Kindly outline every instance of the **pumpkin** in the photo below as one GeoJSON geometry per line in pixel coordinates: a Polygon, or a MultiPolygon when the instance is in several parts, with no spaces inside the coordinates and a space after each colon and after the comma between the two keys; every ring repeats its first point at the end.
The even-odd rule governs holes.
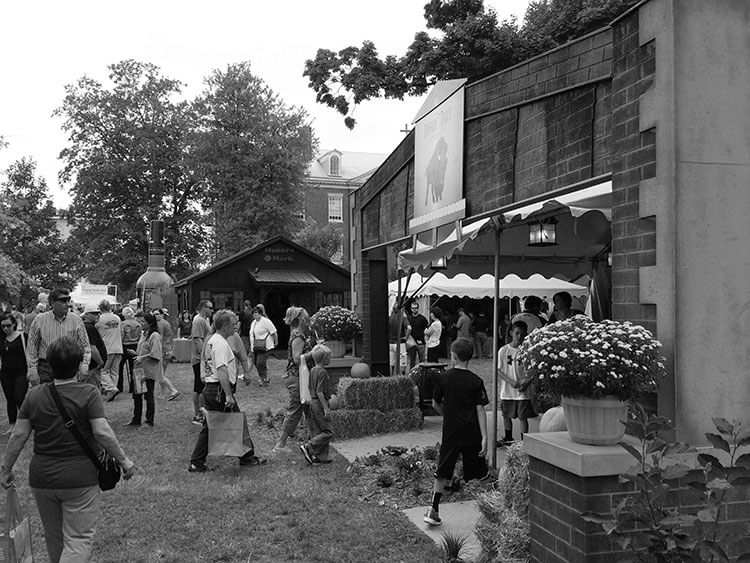
{"type": "Polygon", "coordinates": [[[364,379],[369,378],[371,374],[369,365],[362,362],[358,362],[353,364],[351,368],[350,375],[353,378],[359,378],[364,379]]]}
{"type": "Polygon", "coordinates": [[[557,406],[549,409],[543,414],[540,423],[539,432],[555,432],[566,431],[567,427],[562,406],[557,406]]]}

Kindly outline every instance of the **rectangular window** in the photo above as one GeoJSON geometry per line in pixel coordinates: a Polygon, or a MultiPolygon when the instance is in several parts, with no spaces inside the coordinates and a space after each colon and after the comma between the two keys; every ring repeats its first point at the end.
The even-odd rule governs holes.
{"type": "Polygon", "coordinates": [[[298,209],[293,215],[295,217],[304,221],[305,219],[305,211],[306,195],[303,191],[301,194],[301,200],[300,205],[298,209]]]}
{"type": "Polygon", "coordinates": [[[343,222],[343,196],[340,194],[328,194],[328,222],[343,222]]]}

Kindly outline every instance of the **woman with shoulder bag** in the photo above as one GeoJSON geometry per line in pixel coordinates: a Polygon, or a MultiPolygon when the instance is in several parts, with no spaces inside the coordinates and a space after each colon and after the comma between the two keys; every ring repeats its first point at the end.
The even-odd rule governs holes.
{"type": "Polygon", "coordinates": [[[51,561],[86,561],[90,559],[95,528],[99,515],[100,487],[96,466],[64,423],[53,394],[55,392],[80,433],[95,450],[103,450],[115,458],[121,467],[124,479],[129,479],[135,474],[135,465],[125,454],[105,417],[101,395],[95,386],[75,381],[83,356],[83,349],[77,341],[69,337],[63,337],[54,341],[47,349],[47,360],[54,376],[53,382],[30,389],[20,410],[16,425],[8,443],[0,473],[0,484],[7,489],[14,485],[12,468],[30,435],[34,430],[34,451],[29,467],[29,483],[35,497],[43,526],[48,554],[51,561]]]}
{"type": "Polygon", "coordinates": [[[133,419],[125,426],[140,426],[142,414],[144,395],[146,402],[145,425],[152,428],[154,424],[155,409],[154,392],[155,382],[163,380],[162,361],[163,357],[162,342],[156,318],[150,313],[144,313],[140,320],[143,332],[139,342],[134,360],[134,372],[133,377],[134,391],[133,395],[134,407],[133,419]]]}
{"type": "Polygon", "coordinates": [[[267,358],[269,353],[278,343],[278,339],[277,330],[272,321],[263,315],[263,309],[260,304],[252,308],[252,312],[253,320],[250,328],[249,335],[250,349],[253,355],[254,364],[258,372],[260,386],[267,386],[269,382],[267,371],[267,358]]]}
{"type": "Polygon", "coordinates": [[[292,452],[286,444],[288,437],[294,434],[305,410],[301,402],[300,394],[299,371],[300,362],[305,361],[304,354],[310,350],[307,340],[307,324],[309,316],[306,310],[300,307],[288,307],[284,321],[291,328],[288,347],[288,362],[286,372],[283,377],[286,379],[289,396],[289,400],[282,426],[282,431],[277,442],[272,449],[272,453],[292,452]]]}
{"type": "Polygon", "coordinates": [[[0,317],[0,325],[4,336],[1,340],[0,347],[0,383],[6,398],[9,427],[5,434],[9,434],[13,431],[17,418],[17,413],[23,402],[28,387],[26,353],[26,335],[18,329],[17,320],[11,312],[4,312],[0,317]]]}

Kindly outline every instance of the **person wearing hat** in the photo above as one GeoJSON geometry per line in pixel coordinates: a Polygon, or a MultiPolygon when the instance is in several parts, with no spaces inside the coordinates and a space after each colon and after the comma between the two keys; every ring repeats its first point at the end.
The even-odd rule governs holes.
{"type": "Polygon", "coordinates": [[[32,386],[41,383],[53,382],[52,370],[46,360],[47,349],[54,341],[63,336],[68,336],[79,342],[83,349],[83,359],[80,368],[82,374],[86,376],[91,356],[91,350],[88,336],[83,322],[80,317],[69,312],[69,306],[71,299],[69,289],[56,289],[49,293],[48,299],[51,310],[40,313],[35,317],[29,329],[27,352],[28,356],[28,379],[32,386]]]}
{"type": "MultiPolygon", "coordinates": [[[[91,358],[87,375],[83,377],[79,377],[79,381],[86,383],[90,383],[95,386],[101,391],[103,382],[101,371],[107,360],[107,350],[106,345],[96,325],[99,321],[101,313],[99,306],[96,304],[86,304],[82,315],[86,332],[91,346],[91,358]]],[[[117,388],[113,394],[111,389],[105,386],[104,391],[104,400],[109,401],[115,397],[117,388]]]]}

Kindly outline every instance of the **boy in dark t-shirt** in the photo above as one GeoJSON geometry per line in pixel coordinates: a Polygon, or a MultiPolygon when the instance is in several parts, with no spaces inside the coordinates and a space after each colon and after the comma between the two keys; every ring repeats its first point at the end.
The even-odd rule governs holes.
{"type": "Polygon", "coordinates": [[[468,369],[468,365],[473,355],[473,342],[466,338],[459,338],[451,345],[451,357],[455,367],[444,372],[438,382],[434,391],[433,404],[434,408],[443,415],[442,439],[433,490],[432,503],[424,518],[425,523],[434,526],[441,524],[439,513],[439,504],[446,482],[452,478],[458,455],[461,454],[463,462],[464,481],[486,478],[489,472],[485,458],[487,447],[486,417],[484,407],[489,401],[482,379],[468,369]]]}

